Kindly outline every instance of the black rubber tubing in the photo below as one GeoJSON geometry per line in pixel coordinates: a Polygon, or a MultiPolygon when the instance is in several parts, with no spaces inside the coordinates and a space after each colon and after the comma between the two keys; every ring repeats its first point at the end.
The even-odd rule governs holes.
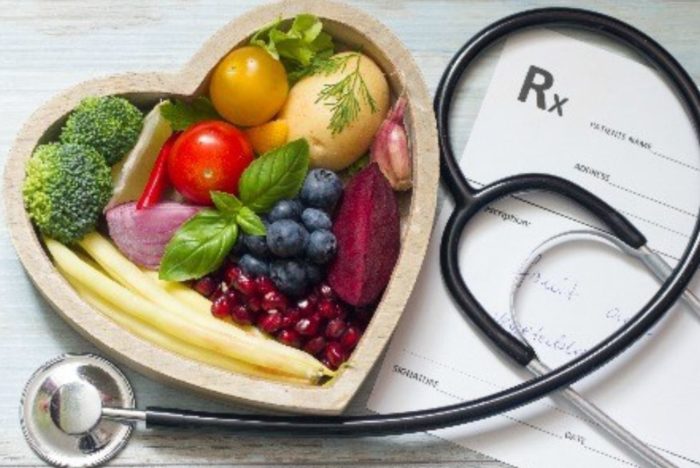
{"type": "MultiPolygon", "coordinates": [[[[252,433],[329,436],[355,436],[386,435],[424,431],[467,423],[508,411],[537,400],[580,379],[618,355],[646,333],[671,307],[680,296],[700,263],[700,221],[695,224],[692,238],[672,274],[644,307],[622,327],[595,347],[571,361],[545,375],[490,395],[449,406],[394,414],[359,416],[317,416],[243,415],[151,408],[147,410],[146,420],[149,425],[184,426],[209,426],[228,429],[240,433],[252,433]]],[[[460,76],[478,54],[496,41],[511,33],[535,26],[572,26],[610,35],[636,50],[658,68],[674,87],[684,104],[697,132],[700,127],[700,95],[692,80],[674,58],[652,39],[629,25],[608,16],[584,10],[564,8],[546,8],[522,12],[495,22],[474,36],[453,58],[438,88],[436,99],[438,130],[442,152],[443,178],[459,206],[466,206],[480,195],[462,177],[450,144],[448,122],[450,102],[460,76]]],[[[468,209],[460,209],[453,213],[451,223],[463,226],[471,215],[468,209]]],[[[447,230],[460,237],[462,228],[447,230]]],[[[463,284],[461,278],[446,278],[463,284]]],[[[529,188],[552,188],[534,186],[524,183],[529,188]]],[[[613,229],[616,221],[606,223],[613,229]]],[[[571,187],[564,190],[569,195],[571,187]]]]}

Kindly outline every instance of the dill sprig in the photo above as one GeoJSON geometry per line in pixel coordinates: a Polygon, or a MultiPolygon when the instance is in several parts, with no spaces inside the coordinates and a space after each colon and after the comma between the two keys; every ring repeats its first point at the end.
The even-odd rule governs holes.
{"type": "Polygon", "coordinates": [[[333,135],[340,133],[348,125],[358,118],[361,108],[361,100],[369,107],[372,113],[376,112],[377,105],[368,88],[359,70],[361,58],[360,54],[355,53],[316,62],[314,74],[318,73],[326,75],[339,71],[345,71],[351,59],[356,58],[354,69],[338,82],[324,85],[317,98],[316,103],[322,102],[331,109],[332,115],[328,127],[333,135]]]}

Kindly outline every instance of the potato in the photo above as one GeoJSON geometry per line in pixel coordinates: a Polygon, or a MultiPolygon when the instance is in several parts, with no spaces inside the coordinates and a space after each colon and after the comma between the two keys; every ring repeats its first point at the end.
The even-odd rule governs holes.
{"type": "Polygon", "coordinates": [[[311,165],[338,171],[347,167],[366,153],[380,125],[388,112],[390,101],[389,85],[381,69],[368,57],[356,52],[345,52],[334,56],[335,59],[349,55],[353,55],[341,69],[329,74],[319,73],[302,79],[292,87],[279,117],[287,121],[289,128],[288,141],[306,137],[310,147],[311,165]],[[336,84],[356,70],[359,62],[359,72],[376,104],[374,113],[362,96],[359,81],[354,88],[354,93],[360,105],[359,112],[356,118],[335,135],[329,127],[333,113],[331,107],[333,100],[319,100],[319,95],[326,85],[336,84]]]}

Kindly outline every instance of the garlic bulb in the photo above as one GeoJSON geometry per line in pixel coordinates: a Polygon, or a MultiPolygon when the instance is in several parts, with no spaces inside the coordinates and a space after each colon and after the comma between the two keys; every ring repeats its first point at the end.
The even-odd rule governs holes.
{"type": "Polygon", "coordinates": [[[403,121],[406,102],[405,98],[400,97],[381,125],[372,144],[370,151],[370,160],[377,163],[380,169],[391,185],[394,190],[402,191],[410,189],[412,185],[412,165],[407,136],[403,121]]]}

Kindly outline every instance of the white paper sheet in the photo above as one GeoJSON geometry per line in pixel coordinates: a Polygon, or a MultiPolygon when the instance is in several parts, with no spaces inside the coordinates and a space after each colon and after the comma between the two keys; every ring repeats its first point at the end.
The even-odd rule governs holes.
{"type": "MultiPolygon", "coordinates": [[[[682,108],[653,70],[609,51],[548,31],[537,31],[513,37],[506,43],[463,155],[462,169],[474,183],[486,183],[505,176],[526,172],[546,172],[570,179],[599,195],[629,217],[647,237],[651,246],[673,264],[685,246],[700,203],[700,149],[682,108]],[[545,83],[547,72],[554,79],[540,106],[533,88],[519,100],[530,67],[543,69],[532,76],[534,85],[545,83]]],[[[415,290],[393,338],[368,405],[370,409],[384,413],[437,406],[477,397],[517,384],[530,376],[496,351],[455,308],[442,283],[438,262],[439,236],[452,206],[447,200],[436,222],[436,231],[415,290]]],[[[680,466],[700,466],[699,422],[700,413],[700,321],[683,306],[678,306],[627,353],[575,386],[585,396],[680,466]]],[[[518,305],[540,358],[554,366],[590,347],[638,310],[657,288],[656,280],[632,261],[608,249],[589,244],[577,244],[556,249],[526,277],[518,305]]],[[[437,435],[520,467],[607,467],[640,463],[559,399],[548,398],[523,408],[470,425],[433,432],[437,435]]],[[[503,323],[508,324],[508,291],[518,268],[531,250],[545,238],[563,230],[601,226],[566,200],[542,194],[531,194],[499,201],[482,212],[465,233],[459,258],[467,281],[477,298],[503,323]]]]}

